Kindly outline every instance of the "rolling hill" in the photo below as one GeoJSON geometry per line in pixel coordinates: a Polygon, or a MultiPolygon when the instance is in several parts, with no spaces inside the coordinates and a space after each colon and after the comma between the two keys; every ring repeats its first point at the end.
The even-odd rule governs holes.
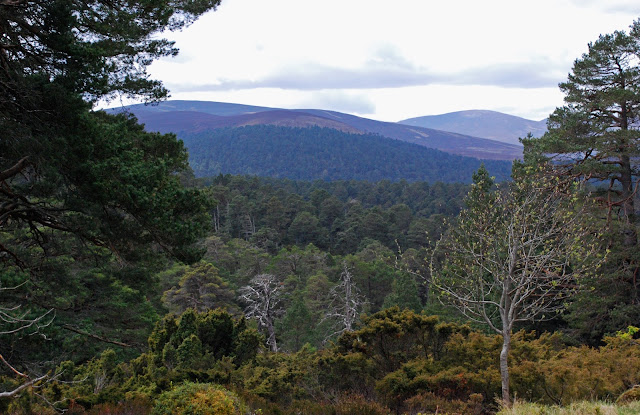
{"type": "MultiPolygon", "coordinates": [[[[251,175],[299,180],[355,180],[378,181],[385,179],[393,181],[461,182],[466,183],[471,181],[472,173],[484,162],[479,159],[455,155],[398,140],[389,139],[376,134],[366,133],[355,134],[324,127],[295,128],[286,126],[266,125],[252,125],[241,127],[227,127],[192,133],[184,133],[180,135],[190,153],[190,163],[197,177],[208,177],[224,174],[251,175]]],[[[511,161],[484,160],[485,167],[499,180],[508,179],[511,168],[511,161]]]]}
{"type": "Polygon", "coordinates": [[[500,141],[510,144],[519,145],[518,138],[524,137],[529,133],[538,138],[546,132],[546,120],[534,121],[494,111],[482,110],[469,110],[407,119],[399,122],[400,124],[442,130],[500,141]]]}
{"type": "Polygon", "coordinates": [[[359,134],[373,133],[384,137],[415,144],[453,154],[489,160],[513,160],[522,156],[522,146],[451,132],[402,124],[377,121],[337,112],[311,109],[299,110],[289,110],[214,102],[192,101],[167,101],[154,106],[134,105],[127,107],[107,110],[111,112],[128,111],[133,112],[149,131],[174,132],[179,135],[228,127],[239,127],[253,125],[270,125],[305,128],[314,127],[329,128],[348,133],[359,134]]]}

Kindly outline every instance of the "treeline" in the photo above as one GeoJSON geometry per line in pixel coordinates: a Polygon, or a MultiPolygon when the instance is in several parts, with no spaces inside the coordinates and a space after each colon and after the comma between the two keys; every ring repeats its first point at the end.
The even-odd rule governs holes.
{"type": "Polygon", "coordinates": [[[463,206],[463,198],[468,189],[467,185],[402,181],[394,182],[386,180],[378,182],[343,181],[327,182],[318,180],[312,182],[225,175],[201,181],[207,186],[216,204],[212,212],[214,233],[225,238],[240,238],[251,242],[273,253],[286,246],[295,245],[301,247],[311,244],[335,254],[351,254],[375,240],[394,251],[423,247],[436,240],[442,232],[445,217],[455,217],[463,206]]]}
{"type": "MultiPolygon", "coordinates": [[[[417,145],[370,134],[351,134],[332,129],[316,127],[308,128],[294,128],[265,125],[225,128],[196,133],[179,135],[189,150],[191,166],[198,177],[213,176],[220,174],[252,175],[300,180],[356,180],[377,181],[385,179],[393,181],[397,180],[460,183],[469,183],[471,175],[482,163],[478,159],[453,155],[417,145]]],[[[501,181],[509,178],[511,162],[487,160],[485,164],[489,171],[501,181]]]]}

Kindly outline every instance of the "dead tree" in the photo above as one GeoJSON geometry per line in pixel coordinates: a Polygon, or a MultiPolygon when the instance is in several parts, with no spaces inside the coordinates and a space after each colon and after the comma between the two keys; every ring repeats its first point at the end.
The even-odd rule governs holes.
{"type": "Polygon", "coordinates": [[[364,305],[365,301],[354,281],[353,276],[345,263],[343,263],[343,271],[341,274],[340,280],[337,285],[332,288],[329,293],[329,306],[323,320],[329,320],[333,322],[330,334],[325,339],[326,342],[330,337],[338,336],[346,331],[352,331],[354,325],[358,319],[364,305]]]}
{"type": "Polygon", "coordinates": [[[272,352],[278,351],[275,329],[275,320],[283,314],[284,310],[281,303],[283,298],[283,291],[284,285],[273,274],[259,274],[250,281],[249,285],[245,286],[240,289],[240,300],[246,304],[245,315],[249,318],[253,318],[257,320],[259,328],[265,332],[267,339],[267,344],[272,352]]]}

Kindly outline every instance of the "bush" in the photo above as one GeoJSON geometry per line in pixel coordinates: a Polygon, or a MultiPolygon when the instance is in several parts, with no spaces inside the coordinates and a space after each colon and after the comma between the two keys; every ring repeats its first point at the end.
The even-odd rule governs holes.
{"type": "Polygon", "coordinates": [[[162,393],[158,399],[152,413],[154,415],[238,415],[247,413],[246,405],[234,393],[229,391],[218,385],[193,383],[186,383],[169,391],[162,393]]]}
{"type": "Polygon", "coordinates": [[[616,401],[617,404],[625,404],[637,401],[640,401],[640,385],[637,385],[632,388],[624,392],[620,395],[616,401]]]}
{"type": "Polygon", "coordinates": [[[376,402],[366,400],[362,395],[348,395],[339,400],[334,407],[336,415],[387,415],[391,413],[389,409],[376,402]]]}

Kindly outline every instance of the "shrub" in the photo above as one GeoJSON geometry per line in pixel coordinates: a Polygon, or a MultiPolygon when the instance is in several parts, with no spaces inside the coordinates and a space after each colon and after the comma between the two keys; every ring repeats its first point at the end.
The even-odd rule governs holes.
{"type": "Polygon", "coordinates": [[[629,389],[621,394],[616,401],[617,404],[625,404],[636,401],[640,401],[640,385],[637,385],[630,389],[629,389]]]}
{"type": "Polygon", "coordinates": [[[162,393],[158,399],[152,413],[154,415],[238,415],[247,413],[246,405],[234,393],[229,391],[218,385],[191,383],[185,383],[169,391],[162,393]]]}
{"type": "Polygon", "coordinates": [[[366,400],[362,395],[348,395],[339,400],[339,402],[334,405],[335,415],[387,415],[391,413],[389,409],[376,402],[366,400]]]}

